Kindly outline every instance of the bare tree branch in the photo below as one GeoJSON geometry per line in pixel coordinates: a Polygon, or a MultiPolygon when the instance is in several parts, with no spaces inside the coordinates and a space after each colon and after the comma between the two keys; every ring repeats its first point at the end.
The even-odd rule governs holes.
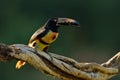
{"type": "Polygon", "coordinates": [[[33,66],[39,70],[44,72],[48,74],[63,80],[107,80],[116,75],[120,72],[120,53],[116,54],[116,55],[106,62],[102,64],[92,63],[80,63],[70,58],[63,56],[51,53],[51,58],[48,54],[48,53],[37,51],[32,48],[31,48],[26,45],[20,44],[8,45],[8,46],[4,44],[0,44],[0,61],[16,59],[20,59],[25,61],[33,66]]]}

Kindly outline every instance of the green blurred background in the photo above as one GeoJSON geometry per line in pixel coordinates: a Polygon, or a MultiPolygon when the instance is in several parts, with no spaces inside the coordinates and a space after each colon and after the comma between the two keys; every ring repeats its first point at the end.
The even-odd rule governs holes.
{"type": "MultiPolygon", "coordinates": [[[[0,42],[8,44],[19,44],[17,43],[27,44],[32,34],[47,21],[48,18],[55,17],[66,17],[73,18],[79,21],[81,25],[81,27],[69,27],[71,26],[61,27],[59,30],[60,34],[59,37],[56,42],[52,44],[49,51],[57,53],[61,55],[67,56],[81,62],[96,62],[101,63],[106,61],[115,54],[120,51],[120,32],[119,34],[120,28],[120,4],[119,6],[120,1],[118,0],[0,0],[0,42]]],[[[28,64],[19,70],[15,69],[16,60],[12,60],[14,61],[6,62],[0,62],[0,79],[3,80],[59,80],[52,77],[42,73],[33,67],[28,64]]],[[[120,79],[119,75],[115,77],[110,80],[115,80],[120,79]]]]}

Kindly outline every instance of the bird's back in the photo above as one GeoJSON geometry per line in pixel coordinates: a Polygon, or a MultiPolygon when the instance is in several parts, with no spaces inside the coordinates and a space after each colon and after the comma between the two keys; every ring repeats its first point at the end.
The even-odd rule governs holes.
{"type": "Polygon", "coordinates": [[[29,46],[32,42],[33,44],[33,41],[37,39],[39,37],[40,39],[40,35],[42,37],[45,35],[43,33],[45,32],[45,28],[43,27],[42,27],[38,29],[32,36],[29,41],[29,45],[28,43],[29,46]]]}

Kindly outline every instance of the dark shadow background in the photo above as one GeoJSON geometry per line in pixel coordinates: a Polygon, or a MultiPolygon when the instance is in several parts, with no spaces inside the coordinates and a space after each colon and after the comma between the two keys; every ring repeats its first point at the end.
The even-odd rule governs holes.
{"type": "MultiPolygon", "coordinates": [[[[81,23],[81,27],[69,27],[71,26],[61,27],[59,30],[60,34],[59,37],[56,42],[52,44],[49,51],[57,53],[61,55],[67,56],[73,58],[78,61],[83,62],[96,62],[101,63],[106,61],[115,54],[120,51],[120,4],[119,6],[120,2],[119,0],[89,0],[59,0],[0,0],[0,42],[8,44],[13,44],[18,43],[27,44],[32,34],[47,21],[48,18],[55,17],[66,17],[73,18],[77,20],[81,23]]],[[[19,70],[15,69],[16,60],[8,62],[0,62],[0,79],[3,80],[59,80],[52,77],[42,73],[38,71],[33,67],[28,64],[19,70]]],[[[110,80],[115,80],[120,79],[120,77],[118,75],[110,80]]]]}

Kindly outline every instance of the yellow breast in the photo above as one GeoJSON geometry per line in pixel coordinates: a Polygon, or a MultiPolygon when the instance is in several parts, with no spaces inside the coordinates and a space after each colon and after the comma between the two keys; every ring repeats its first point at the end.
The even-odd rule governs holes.
{"type": "Polygon", "coordinates": [[[50,31],[42,38],[41,38],[43,41],[50,44],[56,40],[58,36],[58,34],[59,33],[50,31]]]}
{"type": "Polygon", "coordinates": [[[47,43],[49,44],[45,44],[38,39],[35,40],[31,43],[29,43],[29,46],[37,49],[38,50],[42,51],[43,50],[47,47],[53,42],[57,39],[58,35],[58,33],[50,31],[45,35],[45,36],[40,39],[46,43],[47,43]],[[35,42],[35,46],[33,46],[34,44],[35,42]]]}

